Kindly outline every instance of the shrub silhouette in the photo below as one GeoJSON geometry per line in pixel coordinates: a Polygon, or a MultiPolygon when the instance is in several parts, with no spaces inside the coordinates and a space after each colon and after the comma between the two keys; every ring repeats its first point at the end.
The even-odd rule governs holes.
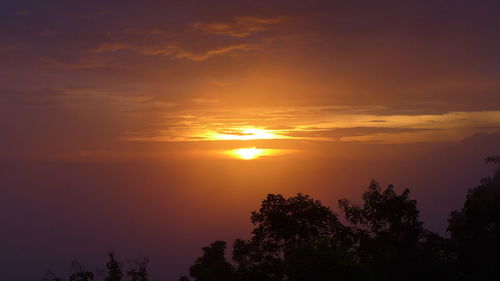
{"type": "Polygon", "coordinates": [[[69,277],[69,281],[89,281],[94,280],[94,273],[85,269],[84,269],[82,265],[76,261],[73,261],[72,266],[73,271],[69,277]]]}
{"type": "Polygon", "coordinates": [[[423,224],[419,219],[419,212],[416,201],[409,198],[410,192],[407,188],[400,194],[396,193],[392,184],[383,190],[376,181],[372,181],[363,197],[364,204],[360,206],[353,206],[345,199],[339,200],[339,204],[351,228],[351,234],[354,238],[352,250],[358,258],[360,263],[369,267],[376,280],[401,280],[402,276],[406,280],[432,280],[441,275],[438,268],[434,267],[438,263],[445,263],[432,249],[433,245],[442,240],[438,235],[423,228],[423,224]]]}
{"type": "Polygon", "coordinates": [[[235,280],[234,271],[233,266],[225,260],[225,256],[226,242],[220,241],[215,241],[209,246],[203,248],[203,256],[198,258],[195,263],[190,269],[190,276],[196,280],[201,281],[230,281],[235,280]]]}
{"type": "Polygon", "coordinates": [[[341,238],[342,226],[333,212],[318,201],[302,194],[289,198],[285,198],[281,195],[269,194],[263,202],[259,211],[252,212],[251,221],[255,227],[252,232],[253,236],[249,241],[236,240],[233,247],[233,258],[238,265],[238,274],[249,280],[281,280],[286,275],[284,258],[291,254],[292,250],[301,245],[313,242],[321,238],[334,239],[341,238]]]}
{"type": "MultiPolygon", "coordinates": [[[[189,276],[182,276],[179,281],[380,281],[410,280],[487,281],[500,281],[500,156],[487,157],[487,163],[493,163],[496,168],[493,176],[482,179],[478,186],[469,190],[463,208],[450,214],[448,230],[452,238],[442,237],[424,228],[420,219],[416,201],[410,198],[410,192],[407,188],[398,194],[392,185],[383,188],[374,180],[363,195],[363,203],[357,206],[345,199],[339,200],[339,206],[346,223],[340,221],[337,214],[317,200],[302,194],[287,198],[279,194],[269,194],[262,202],[260,209],[251,213],[251,222],[254,227],[250,240],[235,239],[232,249],[232,262],[226,260],[226,241],[216,241],[201,249],[203,253],[189,269],[189,276]]],[[[124,278],[121,265],[110,251],[105,281],[120,281],[124,278]]],[[[149,281],[146,258],[126,273],[130,281],[149,281]]],[[[94,274],[75,262],[69,281],[94,281],[94,274]]],[[[43,281],[63,281],[51,274],[43,281]]]]}
{"type": "MultiPolygon", "coordinates": [[[[399,195],[391,184],[384,189],[374,180],[363,195],[363,204],[359,206],[353,205],[346,199],[339,200],[339,205],[347,224],[340,223],[337,215],[319,201],[302,194],[288,198],[278,194],[269,194],[258,211],[252,212],[251,221],[254,226],[252,239],[246,240],[236,239],[232,252],[235,269],[228,272],[233,280],[249,281],[362,280],[386,281],[399,280],[500,280],[500,183],[500,156],[487,157],[487,161],[498,166],[493,177],[484,178],[479,186],[470,190],[462,210],[453,212],[450,217],[448,230],[452,239],[445,238],[424,228],[420,219],[416,201],[410,198],[410,191],[406,188],[399,195]]],[[[202,280],[192,275],[195,281],[202,280]]]]}
{"type": "Polygon", "coordinates": [[[496,169],[493,176],[482,179],[480,185],[469,190],[462,210],[453,212],[450,216],[448,230],[457,246],[458,256],[458,261],[460,268],[464,270],[465,275],[470,277],[470,280],[500,280],[500,180],[500,157],[497,156],[487,157],[486,161],[495,165],[496,169]]]}
{"type": "Polygon", "coordinates": [[[138,262],[136,266],[136,268],[130,270],[127,274],[130,278],[129,280],[132,281],[149,281],[147,267],[149,261],[146,257],[144,260],[138,262]]]}
{"type": "Polygon", "coordinates": [[[108,255],[109,256],[109,260],[106,265],[107,271],[108,269],[107,275],[105,279],[105,281],[121,281],[123,276],[123,274],[121,270],[121,266],[119,262],[115,259],[114,254],[113,252],[109,252],[108,255]]]}

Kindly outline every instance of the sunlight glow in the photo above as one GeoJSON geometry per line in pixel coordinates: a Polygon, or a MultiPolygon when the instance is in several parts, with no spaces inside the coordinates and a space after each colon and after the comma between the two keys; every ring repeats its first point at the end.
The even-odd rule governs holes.
{"type": "Polygon", "coordinates": [[[242,128],[236,128],[232,130],[226,132],[218,133],[212,133],[207,136],[211,140],[247,140],[270,139],[282,139],[287,137],[282,135],[281,135],[276,132],[277,131],[258,128],[250,127],[246,127],[242,128]]]}
{"type": "Polygon", "coordinates": [[[246,160],[255,159],[263,156],[270,155],[273,153],[271,149],[259,149],[255,147],[251,147],[253,148],[244,148],[236,149],[229,151],[229,153],[232,157],[246,160]]]}

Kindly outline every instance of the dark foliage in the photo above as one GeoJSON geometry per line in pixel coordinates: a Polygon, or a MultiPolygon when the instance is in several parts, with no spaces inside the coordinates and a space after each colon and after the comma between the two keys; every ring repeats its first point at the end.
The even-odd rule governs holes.
{"type": "Polygon", "coordinates": [[[419,217],[416,201],[409,199],[410,191],[406,188],[400,195],[395,192],[393,186],[389,185],[386,189],[382,189],[374,180],[363,196],[364,206],[353,206],[346,200],[340,200],[339,204],[347,220],[350,224],[354,241],[352,250],[356,253],[360,263],[366,265],[373,274],[375,280],[400,280],[403,275],[405,280],[442,280],[442,269],[447,266],[448,261],[447,257],[450,251],[444,256],[437,250],[444,245],[446,240],[438,235],[424,229],[419,217]],[[409,276],[408,272],[413,272],[409,276]]]}
{"type": "Polygon", "coordinates": [[[500,168],[500,156],[487,157],[487,162],[492,163],[496,166],[496,170],[493,176],[484,178],[479,186],[469,190],[464,206],[462,210],[453,212],[450,217],[448,230],[451,234],[452,239],[456,244],[458,248],[458,263],[460,267],[471,280],[500,280],[500,168]]]}
{"type": "Polygon", "coordinates": [[[130,277],[130,281],[149,281],[147,268],[148,260],[149,259],[145,259],[137,263],[136,268],[135,268],[131,270],[126,274],[130,277]]]}
{"type": "Polygon", "coordinates": [[[236,240],[233,247],[233,258],[238,265],[238,274],[246,280],[282,280],[286,274],[286,257],[292,254],[293,249],[323,238],[329,240],[340,240],[342,233],[342,226],[333,212],[319,202],[305,195],[299,194],[294,197],[286,199],[281,195],[270,195],[262,202],[262,206],[258,212],[252,212],[251,220],[254,225],[253,236],[249,241],[236,240]]]}
{"type": "Polygon", "coordinates": [[[121,266],[119,262],[115,259],[113,251],[108,254],[109,256],[109,260],[106,265],[107,270],[107,275],[105,279],[105,281],[121,281],[123,276],[123,274],[121,270],[121,266]]]}
{"type": "Polygon", "coordinates": [[[356,262],[355,256],[346,249],[338,245],[334,240],[323,238],[300,244],[296,247],[292,248],[286,255],[284,259],[284,272],[287,280],[296,281],[306,281],[313,280],[322,281],[335,280],[344,281],[371,280],[371,275],[366,267],[356,262]]]}
{"type": "Polygon", "coordinates": [[[69,281],[89,281],[94,280],[94,273],[85,269],[84,269],[82,265],[76,261],[73,261],[72,265],[73,271],[69,277],[69,281]]]}
{"type": "Polygon", "coordinates": [[[398,194],[392,185],[383,188],[373,180],[363,196],[363,204],[359,206],[353,205],[347,200],[339,200],[339,206],[346,219],[347,225],[340,223],[336,214],[316,200],[301,194],[287,199],[280,195],[270,194],[262,203],[260,210],[252,213],[251,220],[254,226],[252,239],[246,240],[237,239],[233,246],[233,259],[236,265],[234,270],[226,270],[230,280],[247,281],[288,281],[371,280],[375,281],[410,280],[500,280],[500,156],[491,156],[486,161],[498,165],[494,176],[483,179],[479,186],[469,191],[463,210],[452,213],[449,222],[450,239],[442,237],[425,229],[420,219],[416,201],[410,198],[410,192],[407,188],[398,194]]]}
{"type": "MultiPolygon", "coordinates": [[[[254,226],[250,240],[236,239],[233,245],[232,254],[233,263],[226,260],[226,241],[216,241],[202,249],[203,253],[189,269],[189,276],[182,276],[179,281],[363,281],[429,280],[444,281],[500,281],[500,156],[487,157],[487,162],[495,165],[496,169],[493,175],[482,180],[479,186],[469,190],[462,210],[450,213],[448,230],[452,238],[442,237],[425,229],[420,219],[416,201],[410,198],[410,192],[407,188],[398,194],[391,184],[385,188],[373,181],[363,195],[363,203],[357,207],[345,199],[339,200],[339,206],[345,218],[345,225],[341,222],[332,210],[306,195],[301,194],[288,198],[278,194],[270,194],[263,200],[260,210],[251,213],[251,221],[254,226]]],[[[121,281],[123,277],[121,265],[110,252],[105,281],[121,281]]],[[[147,260],[143,260],[126,273],[130,281],[148,281],[147,260]]],[[[68,281],[90,281],[94,279],[94,274],[76,264],[68,281]]],[[[50,273],[44,281],[63,281],[50,273]]]]}
{"type": "Polygon", "coordinates": [[[203,248],[203,256],[198,258],[195,263],[190,269],[190,275],[194,280],[199,281],[230,281],[235,280],[234,271],[233,266],[225,260],[225,256],[226,242],[220,241],[215,241],[209,246],[203,248]]]}

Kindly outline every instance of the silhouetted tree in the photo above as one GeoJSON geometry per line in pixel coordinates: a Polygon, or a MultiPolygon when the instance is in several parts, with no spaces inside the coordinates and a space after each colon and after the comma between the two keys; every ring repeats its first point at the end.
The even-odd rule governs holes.
{"type": "MultiPolygon", "coordinates": [[[[495,175],[483,179],[479,186],[469,190],[462,210],[453,212],[450,217],[448,230],[451,234],[451,240],[425,229],[420,219],[416,201],[410,198],[410,192],[407,188],[398,194],[392,185],[382,188],[374,180],[363,195],[363,202],[360,206],[352,205],[347,199],[339,200],[339,206],[345,216],[347,225],[342,224],[335,213],[319,202],[302,193],[288,199],[278,194],[269,194],[262,202],[260,209],[251,213],[251,221],[254,226],[250,240],[236,239],[233,245],[232,257],[236,267],[225,259],[226,241],[216,241],[202,249],[203,253],[188,270],[193,281],[392,281],[398,280],[417,281],[423,280],[450,281],[496,281],[500,279],[500,156],[487,157],[487,162],[496,164],[495,175]]],[[[109,260],[106,265],[108,271],[105,281],[121,281],[123,275],[120,264],[115,259],[113,253],[109,253],[109,260]]],[[[94,279],[94,274],[75,262],[69,281],[90,281],[94,279]]],[[[131,281],[148,281],[147,258],[127,274],[131,281]]],[[[52,275],[46,281],[62,281],[52,275]]],[[[178,281],[190,281],[190,277],[182,276],[178,281]]]]}
{"type": "Polygon", "coordinates": [[[108,252],[109,260],[106,264],[107,271],[107,275],[105,279],[105,281],[121,281],[123,276],[123,274],[121,270],[121,266],[119,262],[114,258],[114,253],[112,252],[108,252]]]}
{"type": "Polygon", "coordinates": [[[236,240],[234,245],[233,258],[237,263],[239,272],[245,272],[251,276],[247,279],[258,280],[282,280],[286,274],[284,260],[285,256],[296,247],[324,238],[342,240],[344,233],[344,228],[338,220],[336,215],[327,207],[323,206],[320,202],[302,194],[289,198],[285,198],[281,195],[269,194],[263,202],[259,211],[252,212],[251,219],[252,223],[255,227],[252,232],[253,236],[249,241],[236,240]]]}
{"type": "Polygon", "coordinates": [[[347,220],[359,234],[371,236],[390,235],[409,241],[416,241],[423,230],[422,223],[418,220],[419,212],[416,206],[416,201],[409,199],[410,190],[406,189],[399,195],[394,191],[394,187],[390,185],[383,191],[377,182],[373,181],[368,187],[368,191],[363,194],[363,199],[364,203],[362,207],[353,205],[346,199],[339,200],[340,207],[344,213],[347,220]]]}
{"type": "Polygon", "coordinates": [[[451,234],[452,238],[456,243],[458,248],[458,259],[459,265],[466,275],[468,280],[500,280],[500,156],[491,156],[486,159],[486,162],[496,165],[496,169],[493,176],[482,179],[480,185],[468,191],[467,197],[462,210],[453,212],[450,216],[448,230],[451,234]]]}
{"type": "Polygon", "coordinates": [[[373,272],[376,280],[422,280],[432,278],[436,275],[433,262],[439,261],[439,256],[427,256],[430,252],[425,249],[437,235],[423,229],[422,223],[419,219],[419,212],[416,205],[416,201],[409,199],[410,190],[406,189],[400,194],[396,193],[392,184],[383,190],[376,181],[372,181],[367,191],[363,195],[364,204],[360,206],[351,205],[347,199],[339,200],[339,204],[352,228],[352,234],[355,239],[354,250],[360,262],[369,266],[373,272]]]}
{"type": "Polygon", "coordinates": [[[226,261],[225,256],[226,242],[222,241],[215,241],[209,246],[203,248],[203,255],[196,260],[194,265],[190,267],[190,276],[196,281],[230,281],[234,280],[234,270],[232,265],[226,261]]]}
{"type": "Polygon", "coordinates": [[[299,194],[297,196],[285,199],[282,195],[269,194],[263,202],[259,212],[252,212],[251,220],[255,227],[252,232],[254,235],[252,240],[260,244],[267,252],[279,255],[287,249],[295,246],[303,242],[311,241],[321,237],[332,237],[340,225],[336,215],[327,207],[323,206],[320,201],[314,200],[307,195],[299,194]]]}
{"type": "Polygon", "coordinates": [[[76,272],[72,273],[69,279],[71,281],[89,281],[94,279],[94,275],[92,272],[86,271],[84,272],[76,272]]]}
{"type": "Polygon", "coordinates": [[[284,271],[287,281],[308,281],[312,280],[319,281],[325,281],[336,280],[341,281],[345,280],[354,281],[362,281],[371,280],[370,274],[366,267],[357,263],[356,258],[347,249],[340,247],[333,239],[323,238],[300,244],[287,252],[284,259],[284,271]]]}
{"type": "Polygon", "coordinates": [[[94,273],[89,271],[85,270],[81,264],[76,261],[72,261],[72,271],[73,271],[70,276],[69,281],[90,281],[94,279],[94,273]]]}
{"type": "Polygon", "coordinates": [[[145,259],[144,259],[137,264],[137,268],[131,270],[126,274],[130,277],[130,281],[149,281],[148,276],[147,265],[149,261],[146,257],[145,259]]]}

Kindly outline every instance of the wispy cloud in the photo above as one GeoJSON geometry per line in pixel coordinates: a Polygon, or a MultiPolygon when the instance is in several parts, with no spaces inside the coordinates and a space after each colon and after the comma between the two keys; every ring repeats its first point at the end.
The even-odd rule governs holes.
{"type": "Polygon", "coordinates": [[[260,135],[268,135],[277,136],[269,139],[321,141],[353,141],[395,143],[420,142],[459,141],[468,136],[478,133],[488,133],[500,131],[500,111],[455,112],[427,115],[382,115],[370,113],[367,109],[353,107],[351,113],[346,112],[345,108],[340,109],[310,108],[305,107],[301,109],[296,108],[284,109],[253,109],[241,110],[237,112],[225,110],[202,110],[178,111],[163,115],[163,125],[155,127],[154,131],[134,132],[134,135],[124,136],[124,140],[157,141],[204,141],[215,140],[214,136],[222,134],[229,135],[225,140],[240,140],[242,135],[246,136],[250,133],[257,132],[255,139],[260,135]]]}
{"type": "Polygon", "coordinates": [[[121,50],[130,50],[142,55],[161,56],[179,59],[185,59],[193,61],[203,61],[215,56],[218,56],[237,53],[238,52],[245,52],[253,50],[257,48],[257,45],[247,44],[237,44],[227,45],[211,48],[197,52],[188,50],[176,43],[161,45],[140,45],[129,43],[124,43],[116,42],[114,43],[104,43],[91,50],[90,53],[96,53],[115,52],[121,50]]]}
{"type": "Polygon", "coordinates": [[[188,51],[181,49],[176,50],[173,57],[187,59],[195,61],[203,61],[208,59],[214,56],[218,56],[227,54],[231,53],[235,53],[239,51],[243,52],[250,51],[256,49],[256,45],[244,44],[238,44],[232,45],[223,46],[212,49],[206,50],[202,52],[198,53],[188,51]]]}
{"type": "Polygon", "coordinates": [[[236,17],[229,21],[219,22],[195,22],[188,24],[186,29],[182,32],[169,30],[168,28],[159,27],[145,28],[126,28],[121,31],[118,39],[114,39],[101,43],[87,52],[91,54],[110,53],[126,50],[134,52],[141,55],[167,57],[173,59],[181,59],[193,61],[204,61],[213,57],[232,55],[237,55],[260,49],[265,42],[270,40],[266,36],[255,38],[246,38],[251,35],[261,31],[268,30],[274,26],[287,20],[286,17],[265,18],[248,16],[236,17]],[[226,35],[226,38],[216,38],[208,35],[226,35]]]}
{"type": "Polygon", "coordinates": [[[206,33],[213,34],[225,35],[235,37],[246,37],[254,33],[261,31],[270,29],[273,26],[286,20],[286,17],[267,18],[253,17],[247,16],[245,17],[235,17],[232,21],[209,22],[195,22],[191,24],[191,29],[194,30],[206,33]]]}

